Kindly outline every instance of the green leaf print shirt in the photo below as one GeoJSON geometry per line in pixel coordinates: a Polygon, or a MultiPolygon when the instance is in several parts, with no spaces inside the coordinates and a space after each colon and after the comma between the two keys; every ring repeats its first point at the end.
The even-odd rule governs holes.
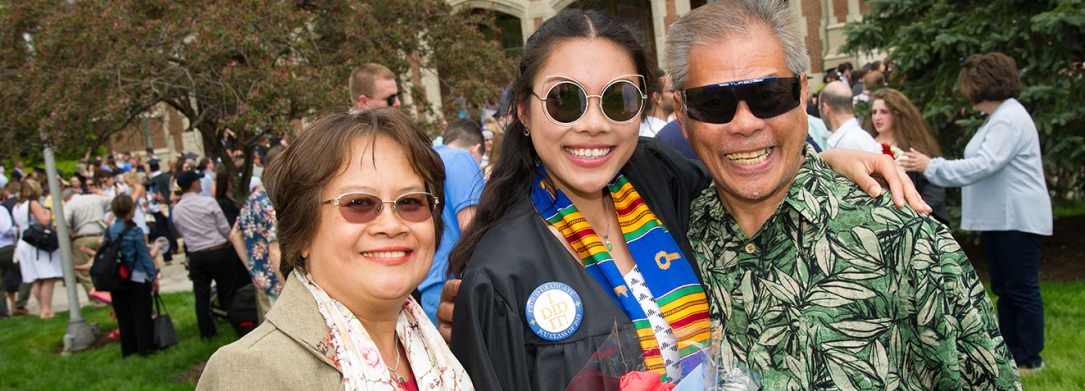
{"type": "Polygon", "coordinates": [[[747,238],[732,215],[723,208],[714,185],[706,189],[692,202],[689,238],[708,293],[713,330],[724,330],[735,355],[761,377],[765,390],[962,390],[1021,390],[1019,375],[993,317],[993,307],[967,258],[945,226],[910,209],[897,209],[889,196],[872,198],[849,180],[833,172],[808,146],[805,161],[782,203],[753,237],[747,238]]]}

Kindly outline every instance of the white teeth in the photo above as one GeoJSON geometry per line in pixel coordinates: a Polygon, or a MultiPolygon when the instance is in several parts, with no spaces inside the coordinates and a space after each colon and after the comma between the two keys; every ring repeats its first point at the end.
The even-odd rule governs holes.
{"type": "Polygon", "coordinates": [[[392,258],[403,257],[407,255],[407,251],[394,251],[392,252],[363,252],[362,255],[367,257],[376,258],[392,258]]]}
{"type": "Polygon", "coordinates": [[[611,148],[584,148],[580,149],[564,148],[565,151],[571,155],[577,158],[588,159],[593,159],[600,158],[607,155],[611,150],[611,148]]]}
{"type": "Polygon", "coordinates": [[[735,153],[726,155],[727,158],[738,164],[745,165],[750,165],[760,163],[767,159],[774,147],[771,147],[758,151],[735,153]]]}

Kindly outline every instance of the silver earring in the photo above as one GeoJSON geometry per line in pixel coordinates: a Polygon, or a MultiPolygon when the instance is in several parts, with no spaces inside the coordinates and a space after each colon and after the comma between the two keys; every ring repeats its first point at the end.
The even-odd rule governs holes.
{"type": "Polygon", "coordinates": [[[530,129],[529,129],[526,127],[525,127],[523,132],[524,136],[530,136],[530,129]]]}

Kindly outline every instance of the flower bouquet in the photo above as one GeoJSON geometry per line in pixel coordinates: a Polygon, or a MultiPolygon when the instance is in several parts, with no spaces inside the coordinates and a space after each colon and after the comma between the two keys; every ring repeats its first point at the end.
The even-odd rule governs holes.
{"type": "Polygon", "coordinates": [[[760,389],[759,377],[734,357],[729,344],[718,333],[714,333],[710,346],[703,347],[698,354],[702,355],[701,364],[686,374],[677,384],[665,382],[658,372],[646,371],[643,355],[635,330],[620,332],[616,323],[615,328],[607,339],[590,359],[581,372],[577,374],[565,391],[756,391],[760,389]]]}

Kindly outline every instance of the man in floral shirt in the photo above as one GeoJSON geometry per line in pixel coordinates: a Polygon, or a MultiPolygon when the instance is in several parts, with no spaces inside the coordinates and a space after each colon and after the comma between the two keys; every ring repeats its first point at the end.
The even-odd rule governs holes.
{"type": "Polygon", "coordinates": [[[708,293],[714,329],[723,331],[736,357],[761,377],[764,390],[857,389],[953,390],[964,389],[1000,390],[1021,388],[1018,372],[995,323],[992,305],[965,255],[944,226],[928,216],[893,206],[889,197],[872,198],[848,180],[836,174],[805,143],[807,125],[804,107],[808,61],[794,12],[784,3],[755,0],[722,0],[695,9],[671,26],[667,39],[666,64],[675,86],[678,118],[694,150],[711,173],[715,182],[692,203],[688,235],[708,293]]]}
{"type": "MultiPolygon", "coordinates": [[[[284,280],[279,272],[279,250],[276,231],[276,216],[275,211],[259,179],[254,177],[250,185],[250,195],[241,210],[231,234],[230,239],[240,258],[245,262],[254,286],[259,289],[257,296],[257,312],[260,323],[281,292],[284,280]]],[[[274,147],[265,155],[264,162],[270,162],[281,151],[282,147],[274,147]]]]}

